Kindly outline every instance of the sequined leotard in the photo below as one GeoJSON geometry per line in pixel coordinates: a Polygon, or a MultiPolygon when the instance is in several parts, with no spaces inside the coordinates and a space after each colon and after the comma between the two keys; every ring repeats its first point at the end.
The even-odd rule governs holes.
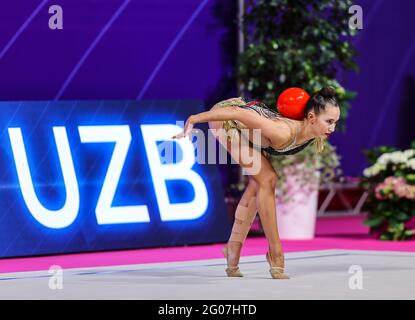
{"type": "MultiPolygon", "coordinates": [[[[286,118],[276,111],[269,109],[266,105],[259,101],[249,101],[244,98],[240,97],[226,100],[218,104],[219,107],[234,105],[238,106],[242,108],[251,109],[257,112],[261,116],[271,119],[280,119],[289,122],[290,120],[286,118]]],[[[264,152],[270,155],[276,156],[281,155],[291,155],[299,152],[305,148],[316,139],[311,139],[307,141],[300,145],[296,146],[296,140],[297,136],[295,133],[293,139],[287,147],[277,149],[270,146],[268,147],[260,147],[264,152]]],[[[223,128],[227,131],[232,128],[240,130],[241,126],[239,122],[235,120],[229,120],[224,122],[223,128]]]]}

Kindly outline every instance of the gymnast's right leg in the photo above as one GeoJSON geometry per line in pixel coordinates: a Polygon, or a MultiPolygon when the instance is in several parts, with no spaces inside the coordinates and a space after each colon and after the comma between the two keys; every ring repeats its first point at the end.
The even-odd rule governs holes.
{"type": "MultiPolygon", "coordinates": [[[[239,269],[238,265],[242,246],[246,238],[251,226],[257,212],[256,207],[256,182],[252,179],[250,179],[246,189],[239,202],[236,209],[234,222],[231,234],[229,239],[223,250],[224,255],[227,260],[227,267],[226,272],[229,277],[241,277],[243,276],[239,269]]],[[[237,154],[239,150],[235,142],[232,149],[232,143],[228,140],[228,136],[223,127],[223,121],[212,121],[208,123],[211,132],[219,142],[233,158],[238,163],[240,163],[240,155],[237,154]]],[[[239,134],[234,137],[240,139],[239,134]]],[[[218,104],[213,107],[214,108],[218,107],[218,104]]]]}
{"type": "Polygon", "coordinates": [[[247,187],[240,200],[237,206],[231,234],[227,244],[224,248],[223,252],[228,262],[228,267],[226,270],[228,276],[233,277],[241,277],[242,274],[237,267],[238,265],[242,246],[248,234],[254,219],[257,213],[256,198],[256,182],[250,177],[247,187]]]}

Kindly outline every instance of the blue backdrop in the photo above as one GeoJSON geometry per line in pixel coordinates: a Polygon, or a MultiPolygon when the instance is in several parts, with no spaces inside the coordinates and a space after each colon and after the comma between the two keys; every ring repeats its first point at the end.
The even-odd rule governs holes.
{"type": "MultiPolygon", "coordinates": [[[[201,101],[92,101],[70,101],[0,102],[1,151],[0,164],[0,257],[5,257],[143,247],[219,242],[227,239],[231,228],[226,211],[223,192],[217,171],[218,165],[195,163],[195,152],[191,141],[182,138],[179,143],[170,141],[177,153],[173,159],[166,156],[170,146],[164,141],[181,130],[176,121],[186,118],[190,110],[202,110],[201,101]]],[[[198,127],[206,132],[207,125],[198,127]]]]}

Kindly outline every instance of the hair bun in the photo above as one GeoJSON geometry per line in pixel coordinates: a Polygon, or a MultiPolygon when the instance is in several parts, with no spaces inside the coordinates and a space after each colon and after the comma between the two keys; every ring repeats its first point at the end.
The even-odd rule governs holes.
{"type": "Polygon", "coordinates": [[[318,92],[323,98],[330,99],[335,97],[336,93],[336,92],[334,88],[330,86],[326,87],[324,87],[318,92]]]}

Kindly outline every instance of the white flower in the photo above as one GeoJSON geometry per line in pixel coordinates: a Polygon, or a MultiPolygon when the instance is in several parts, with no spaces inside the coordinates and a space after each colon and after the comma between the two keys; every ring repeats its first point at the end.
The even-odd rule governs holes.
{"type": "Polygon", "coordinates": [[[415,155],[415,150],[409,149],[408,150],[402,151],[397,151],[389,153],[385,153],[380,156],[377,160],[378,165],[379,164],[386,165],[389,163],[396,164],[407,164],[407,163],[411,157],[415,155]]]}
{"type": "Polygon", "coordinates": [[[371,169],[368,168],[364,169],[363,174],[366,178],[367,177],[371,176],[370,170],[371,169]]]}
{"type": "Polygon", "coordinates": [[[386,169],[386,165],[384,164],[375,163],[375,164],[368,168],[367,168],[363,171],[363,175],[367,177],[375,176],[376,175],[381,171],[386,169]]]}
{"type": "Polygon", "coordinates": [[[406,149],[403,153],[408,157],[406,158],[410,158],[415,155],[415,150],[413,149],[409,149],[407,151],[406,149]]]}
{"type": "Polygon", "coordinates": [[[363,170],[363,175],[366,177],[370,177],[375,176],[383,170],[385,170],[388,164],[393,164],[393,168],[396,169],[396,165],[401,164],[410,169],[415,170],[415,150],[410,149],[403,151],[398,151],[387,153],[382,154],[377,160],[375,164],[363,170]]]}
{"type": "Polygon", "coordinates": [[[411,159],[407,162],[407,167],[408,167],[415,171],[415,158],[411,159]]]}

